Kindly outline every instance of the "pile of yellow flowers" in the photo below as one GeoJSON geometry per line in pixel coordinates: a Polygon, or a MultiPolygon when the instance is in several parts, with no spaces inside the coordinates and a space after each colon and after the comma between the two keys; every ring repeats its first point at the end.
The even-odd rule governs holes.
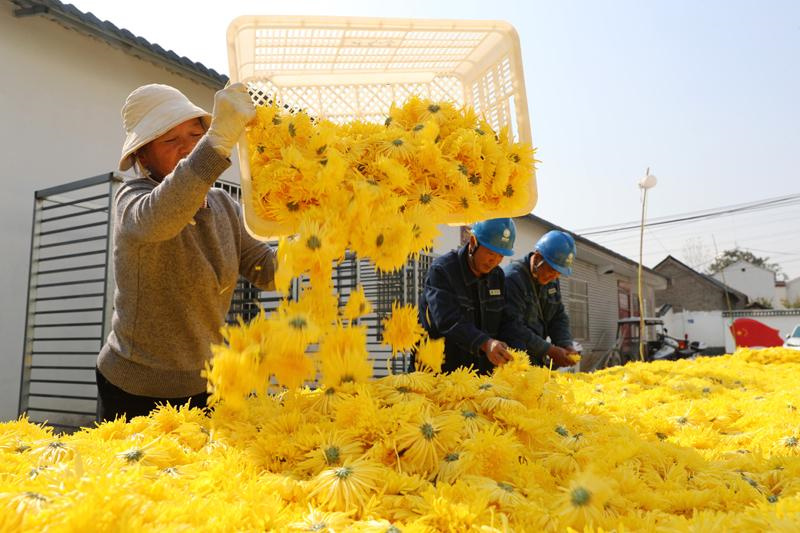
{"type": "Polygon", "coordinates": [[[63,437],[23,420],[0,424],[0,531],[188,530],[425,532],[446,531],[718,531],[796,531],[800,523],[800,417],[796,408],[800,352],[772,349],[673,363],[636,363],[591,374],[564,374],[529,366],[524,355],[483,378],[465,370],[442,376],[421,372],[313,390],[305,388],[252,397],[235,407],[221,401],[207,418],[199,409],[163,407],[147,417],[113,421],[63,437]]]}
{"type": "Polygon", "coordinates": [[[439,223],[470,222],[533,209],[534,151],[526,144],[513,142],[506,127],[497,133],[469,108],[457,109],[451,104],[412,97],[401,107],[393,106],[384,124],[354,121],[341,126],[324,120],[314,120],[304,112],[288,113],[276,105],[258,107],[255,125],[248,128],[249,163],[253,190],[252,205],[258,217],[274,226],[280,235],[295,235],[291,264],[280,264],[297,274],[316,268],[329,269],[330,261],[341,258],[346,248],[363,257],[370,257],[381,270],[395,270],[410,256],[431,245],[439,223]]]}

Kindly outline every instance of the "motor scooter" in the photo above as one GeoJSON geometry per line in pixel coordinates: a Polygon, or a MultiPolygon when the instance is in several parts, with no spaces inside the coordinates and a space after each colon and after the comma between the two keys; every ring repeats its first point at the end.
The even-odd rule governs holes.
{"type": "Polygon", "coordinates": [[[647,360],[655,361],[664,360],[674,360],[691,358],[702,351],[706,347],[704,343],[697,341],[689,342],[669,336],[665,327],[664,331],[658,333],[656,341],[651,347],[652,351],[648,355],[647,360]]]}

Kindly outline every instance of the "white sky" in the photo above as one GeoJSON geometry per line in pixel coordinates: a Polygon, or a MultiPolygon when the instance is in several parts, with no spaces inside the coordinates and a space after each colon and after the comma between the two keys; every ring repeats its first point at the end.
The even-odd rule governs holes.
{"type": "MultiPolygon", "coordinates": [[[[800,1],[708,0],[635,0],[419,1],[295,0],[283,2],[232,0],[221,1],[75,0],[74,6],[227,75],[226,28],[237,15],[322,15],[427,18],[494,19],[510,21],[520,34],[534,143],[541,161],[538,172],[539,202],[534,213],[572,231],[639,219],[641,206],[637,182],[648,166],[660,181],[648,195],[648,217],[666,216],[800,192],[797,158],[800,153],[800,1]]],[[[780,263],[790,278],[800,275],[800,211],[798,205],[674,227],[648,230],[645,235],[645,265],[653,266],[670,253],[702,270],[714,254],[714,241],[719,251],[737,244],[780,263]]],[[[638,232],[589,237],[633,259],[638,259],[638,232]]]]}

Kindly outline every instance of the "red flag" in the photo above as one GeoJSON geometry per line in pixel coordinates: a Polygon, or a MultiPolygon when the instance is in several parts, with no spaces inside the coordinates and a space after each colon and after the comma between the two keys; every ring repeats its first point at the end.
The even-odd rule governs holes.
{"type": "Polygon", "coordinates": [[[783,345],[783,339],[780,337],[779,330],[772,328],[754,319],[748,318],[736,318],[730,328],[732,333],[737,347],[770,347],[783,345]]]}

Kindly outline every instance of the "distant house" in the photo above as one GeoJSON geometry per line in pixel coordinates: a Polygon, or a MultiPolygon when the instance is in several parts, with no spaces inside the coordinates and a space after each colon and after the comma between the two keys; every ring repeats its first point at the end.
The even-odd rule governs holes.
{"type": "MultiPolygon", "coordinates": [[[[637,275],[638,263],[583,237],[577,235],[535,215],[528,215],[515,219],[517,227],[517,239],[514,247],[515,253],[511,260],[520,259],[532,251],[538,239],[548,231],[556,229],[569,232],[575,238],[577,251],[572,276],[563,276],[560,281],[562,296],[569,317],[573,337],[583,345],[584,353],[601,353],[611,348],[615,340],[618,319],[639,315],[639,307],[637,275]]],[[[668,278],[648,268],[643,268],[643,284],[645,315],[653,316],[656,306],[655,291],[666,289],[668,278]]],[[[469,232],[457,227],[445,227],[441,238],[435,243],[434,252],[440,254],[458,247],[469,232]]]]}
{"type": "Polygon", "coordinates": [[[729,265],[712,276],[723,283],[746,294],[750,302],[768,303],[773,306],[781,304],[776,299],[776,276],[773,270],[744,261],[740,260],[729,265]]]}
{"type": "Polygon", "coordinates": [[[667,288],[655,292],[656,304],[660,306],[667,305],[672,306],[672,310],[677,313],[684,311],[720,311],[728,309],[742,309],[747,305],[749,300],[747,294],[730,286],[715,278],[697,271],[670,255],[653,268],[654,271],[668,278],[667,288]]]}
{"type": "Polygon", "coordinates": [[[791,304],[800,303],[800,276],[793,279],[785,282],[785,294],[784,298],[791,304]]]}

